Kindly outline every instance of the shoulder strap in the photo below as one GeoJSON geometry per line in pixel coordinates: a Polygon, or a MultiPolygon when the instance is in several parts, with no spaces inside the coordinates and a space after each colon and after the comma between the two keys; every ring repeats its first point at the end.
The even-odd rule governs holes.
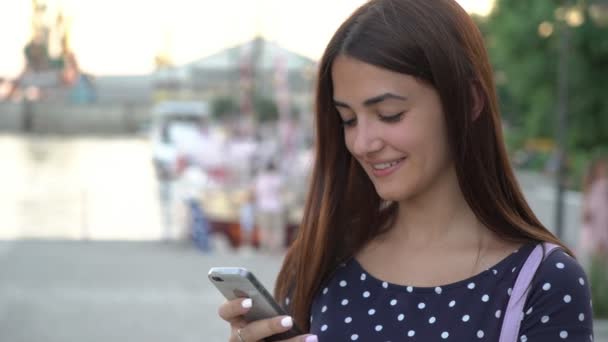
{"type": "Polygon", "coordinates": [[[554,250],[560,246],[550,243],[543,243],[537,245],[530,254],[522,267],[516,280],[507,306],[502,326],[499,342],[517,342],[521,323],[524,306],[530,289],[531,282],[541,262],[554,250]],[[543,249],[545,250],[543,254],[543,249]]]}

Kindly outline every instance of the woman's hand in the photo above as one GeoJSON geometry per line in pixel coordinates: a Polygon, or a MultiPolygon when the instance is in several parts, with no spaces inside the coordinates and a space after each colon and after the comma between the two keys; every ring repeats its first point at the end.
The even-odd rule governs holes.
{"type": "MultiPolygon", "coordinates": [[[[229,323],[231,328],[230,342],[257,342],[273,335],[287,331],[293,326],[293,319],[289,316],[280,316],[248,323],[243,319],[243,315],[248,312],[252,305],[252,299],[239,299],[228,301],[221,305],[218,311],[220,317],[229,323]]],[[[282,341],[285,342],[318,342],[316,335],[305,334],[282,341]]]]}

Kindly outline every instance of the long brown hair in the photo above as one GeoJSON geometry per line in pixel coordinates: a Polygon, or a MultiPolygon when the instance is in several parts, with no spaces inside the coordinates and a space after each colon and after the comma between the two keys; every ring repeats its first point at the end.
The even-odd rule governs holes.
{"type": "Polygon", "coordinates": [[[439,94],[445,114],[450,146],[460,187],[468,204],[481,222],[505,239],[516,241],[545,241],[562,245],[559,240],[544,227],[526,203],[509,162],[504,144],[492,72],[481,34],[467,13],[454,0],[371,0],[355,11],[339,28],[329,43],[319,65],[316,95],[316,157],[303,218],[297,237],[288,252],[277,280],[275,295],[281,301],[290,296],[290,310],[297,324],[308,331],[311,304],[315,295],[337,265],[354,254],[370,240],[389,229],[396,216],[396,205],[383,202],[362,168],[348,152],[344,142],[343,128],[333,103],[332,64],[338,55],[343,54],[389,70],[413,76],[434,86],[439,94]],[[474,103],[473,92],[476,88],[484,106],[479,116],[475,119],[471,113],[474,103]]]}

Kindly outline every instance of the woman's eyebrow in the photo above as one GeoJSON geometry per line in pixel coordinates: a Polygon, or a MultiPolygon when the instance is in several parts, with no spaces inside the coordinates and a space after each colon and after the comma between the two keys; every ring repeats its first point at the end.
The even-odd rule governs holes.
{"type": "MultiPolygon", "coordinates": [[[[402,96],[391,93],[385,93],[368,99],[363,102],[363,105],[367,107],[377,104],[385,100],[390,99],[395,99],[403,101],[407,101],[407,97],[402,96]]],[[[339,107],[350,108],[350,107],[347,103],[334,99],[333,98],[333,102],[335,106],[339,107]]]]}

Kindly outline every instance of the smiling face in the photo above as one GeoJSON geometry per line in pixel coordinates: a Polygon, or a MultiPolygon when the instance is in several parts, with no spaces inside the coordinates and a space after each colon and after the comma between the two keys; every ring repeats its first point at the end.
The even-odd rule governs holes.
{"type": "Polygon", "coordinates": [[[410,199],[427,191],[450,173],[454,174],[447,141],[447,133],[442,107],[438,93],[432,86],[411,76],[383,69],[344,55],[339,55],[332,64],[333,95],[334,103],[343,122],[346,147],[361,165],[373,183],[380,197],[392,201],[402,201],[410,199]]]}

